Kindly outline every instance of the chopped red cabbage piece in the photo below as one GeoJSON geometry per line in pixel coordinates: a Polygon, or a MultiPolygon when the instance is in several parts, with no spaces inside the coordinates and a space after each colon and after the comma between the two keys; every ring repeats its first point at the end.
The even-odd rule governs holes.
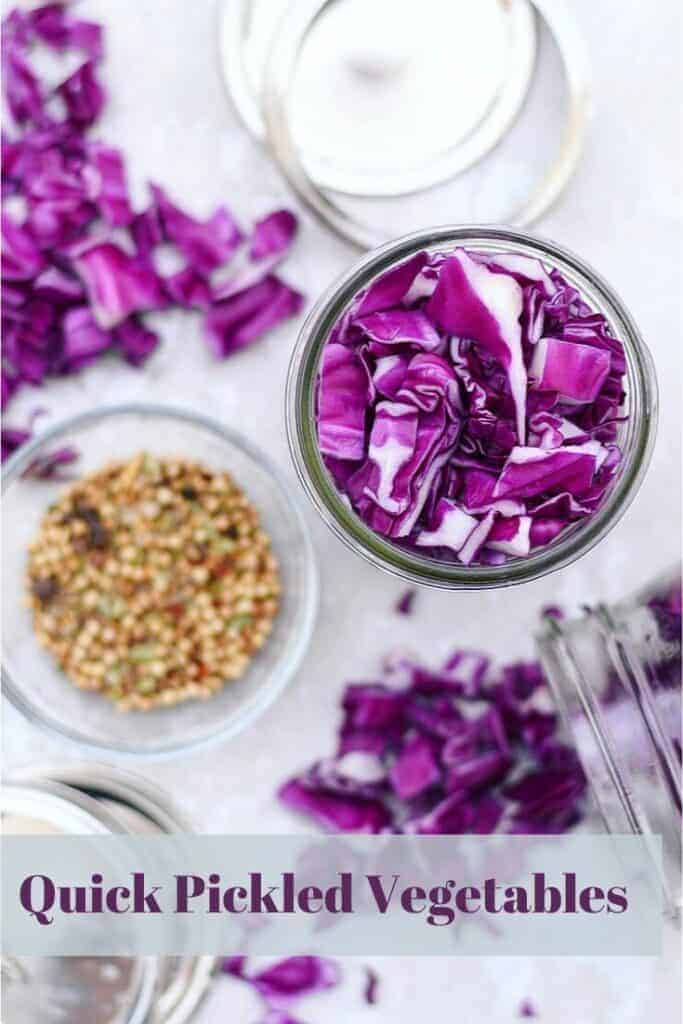
{"type": "Polygon", "coordinates": [[[8,108],[15,121],[20,124],[31,120],[37,123],[41,120],[43,112],[43,94],[38,80],[24,56],[19,40],[5,39],[3,43],[2,60],[3,91],[8,108]]]}
{"type": "MultiPolygon", "coordinates": [[[[137,214],[130,203],[122,151],[87,134],[103,107],[106,94],[97,77],[104,50],[101,26],[75,17],[69,4],[52,1],[29,11],[13,10],[3,20],[3,92],[12,123],[2,137],[3,335],[2,408],[24,384],[41,385],[48,376],[78,372],[104,352],[116,349],[131,365],[140,366],[160,340],[138,317],[144,311],[172,306],[203,311],[206,332],[216,356],[224,357],[252,342],[301,308],[302,297],[272,273],[292,245],[297,224],[294,214],[281,209],[259,220],[247,237],[227,210],[221,207],[203,222],[177,207],[160,187],[152,185],[152,204],[137,214]],[[43,43],[58,52],[78,52],[86,59],[54,89],[43,86],[32,65],[34,44],[43,43]],[[154,267],[154,249],[161,245],[174,247],[185,259],[185,267],[164,278],[154,267]]],[[[3,459],[14,445],[8,441],[3,447],[3,459]]]]}
{"type": "Polygon", "coordinates": [[[379,800],[353,795],[347,796],[317,788],[311,788],[297,780],[291,780],[279,789],[278,795],[281,802],[293,810],[308,814],[322,826],[333,832],[352,832],[376,834],[382,832],[390,823],[390,814],[379,800]]]}
{"type": "Polygon", "coordinates": [[[490,549],[518,557],[524,557],[530,553],[530,532],[532,519],[529,515],[500,518],[494,522],[487,539],[487,545],[490,549]]]}
{"type": "MultiPolygon", "coordinates": [[[[78,459],[79,455],[78,451],[72,446],[65,447],[47,452],[35,457],[24,471],[23,476],[38,479],[52,479],[61,477],[61,468],[66,465],[70,465],[78,459]]],[[[44,410],[34,410],[30,420],[29,425],[24,428],[14,428],[3,425],[1,432],[2,456],[2,462],[33,436],[33,426],[35,421],[44,410]]]]}
{"type": "Polygon", "coordinates": [[[538,341],[530,367],[530,373],[536,380],[535,386],[542,390],[556,391],[561,397],[581,403],[595,401],[610,371],[611,361],[609,351],[556,338],[543,338],[538,341]]]}
{"type": "Polygon", "coordinates": [[[104,90],[98,81],[95,72],[95,62],[87,61],[60,85],[56,91],[63,99],[66,107],[69,120],[81,129],[89,126],[96,120],[103,108],[106,98],[104,90]]]}
{"type": "Polygon", "coordinates": [[[2,217],[2,274],[4,280],[13,281],[21,281],[30,280],[36,277],[44,267],[45,261],[40,249],[28,231],[20,225],[16,224],[8,215],[3,212],[2,217]]]}
{"type": "Polygon", "coordinates": [[[320,452],[336,486],[368,527],[404,547],[439,560],[493,565],[526,558],[599,509],[620,468],[619,426],[623,421],[625,353],[602,314],[594,312],[557,270],[519,252],[487,253],[458,249],[448,253],[419,253],[385,273],[354,298],[332,329],[323,350],[318,378],[317,425],[320,452]]]}
{"type": "Polygon", "coordinates": [[[440,403],[444,403],[447,410],[454,419],[458,419],[461,409],[458,384],[453,369],[444,358],[434,353],[419,353],[411,359],[396,395],[397,399],[414,405],[425,412],[434,412],[440,403]]]}
{"type": "Polygon", "coordinates": [[[432,548],[448,548],[456,553],[460,553],[469,537],[478,526],[480,522],[474,517],[469,515],[453,501],[444,498],[439,500],[433,519],[435,529],[421,531],[416,538],[416,545],[432,548]]]}
{"type": "Polygon", "coordinates": [[[408,481],[401,477],[400,470],[414,455],[417,440],[418,412],[414,407],[396,402],[382,402],[376,406],[373,425],[369,436],[368,453],[369,471],[366,475],[364,494],[372,498],[375,504],[392,514],[403,512],[408,508],[410,501],[408,481]]]}
{"type": "Polygon", "coordinates": [[[192,267],[188,265],[164,279],[165,290],[174,303],[184,308],[194,308],[206,311],[210,310],[213,302],[212,290],[208,281],[192,267]]]}
{"type": "Polygon", "coordinates": [[[33,294],[42,298],[47,299],[56,304],[67,304],[85,301],[85,292],[81,281],[77,278],[55,266],[49,266],[33,280],[33,294]]]}
{"type": "Polygon", "coordinates": [[[379,357],[376,361],[375,370],[373,374],[373,384],[377,392],[387,398],[395,399],[404,381],[410,360],[407,355],[389,355],[379,357]]]}
{"type": "Polygon", "coordinates": [[[400,596],[395,605],[395,611],[399,614],[408,616],[412,614],[416,595],[416,591],[412,589],[408,589],[400,596]]]}
{"type": "Polygon", "coordinates": [[[520,447],[513,449],[498,479],[493,497],[529,499],[541,494],[552,494],[567,491],[578,498],[588,490],[599,467],[599,460],[607,454],[598,442],[588,442],[583,445],[567,446],[558,449],[542,450],[536,448],[520,447]]]}
{"type": "Polygon", "coordinates": [[[365,293],[360,296],[355,311],[358,316],[369,314],[399,306],[409,293],[416,279],[429,261],[427,252],[420,252],[385,273],[370,286],[365,293]]]}
{"type": "Polygon", "coordinates": [[[158,335],[143,324],[136,317],[131,316],[118,325],[114,332],[114,336],[125,358],[131,365],[138,366],[142,365],[157,345],[159,340],[158,335]]]}
{"type": "Polygon", "coordinates": [[[159,279],[154,271],[137,257],[131,257],[114,243],[105,241],[92,243],[75,257],[74,265],[84,282],[94,316],[102,328],[111,328],[120,323],[132,313],[161,308],[167,304],[167,299],[159,279]]]}
{"type": "Polygon", "coordinates": [[[435,757],[432,744],[419,735],[415,735],[407,740],[390,770],[390,779],[394,791],[403,801],[414,797],[440,780],[441,772],[435,757]]]}
{"type": "Polygon", "coordinates": [[[221,963],[221,971],[236,977],[244,977],[247,959],[245,955],[235,955],[223,959],[221,963]]]}
{"type": "Polygon", "coordinates": [[[356,318],[354,324],[369,342],[370,351],[379,355],[390,354],[393,346],[404,345],[430,352],[443,347],[441,338],[428,318],[421,312],[396,311],[391,313],[379,312],[356,318]]]}
{"type": "Polygon", "coordinates": [[[321,451],[338,459],[353,460],[362,459],[365,453],[365,420],[368,386],[367,373],[359,355],[342,345],[331,344],[325,347],[320,374],[318,404],[320,420],[319,441],[321,451]]]}
{"type": "Polygon", "coordinates": [[[172,203],[163,189],[156,185],[151,185],[152,195],[162,228],[164,238],[169,242],[174,243],[192,266],[201,273],[207,274],[223,264],[232,256],[242,240],[242,233],[233,218],[224,207],[219,208],[206,222],[199,221],[185,213],[172,203]]]}
{"type": "Polygon", "coordinates": [[[490,254],[484,257],[474,254],[476,260],[485,264],[489,269],[511,275],[520,285],[528,285],[537,284],[541,287],[535,290],[537,294],[542,294],[549,299],[555,294],[558,288],[557,284],[548,273],[540,260],[519,253],[509,252],[490,254]]]}
{"type": "Polygon", "coordinates": [[[561,622],[565,617],[565,613],[564,609],[556,605],[547,605],[542,608],[541,613],[542,616],[554,619],[561,622]]]}
{"type": "Polygon", "coordinates": [[[90,308],[86,306],[79,306],[68,310],[63,317],[62,326],[64,338],[63,350],[64,368],[68,371],[78,370],[92,362],[111,345],[112,339],[108,331],[103,330],[96,322],[90,308]]]}
{"type": "Polygon", "coordinates": [[[14,428],[3,426],[1,434],[2,448],[2,459],[3,461],[25,442],[31,437],[31,430],[19,428],[14,428]]]}
{"type": "Polygon", "coordinates": [[[503,794],[517,805],[513,819],[515,831],[544,833],[565,832],[577,819],[577,802],[584,792],[585,781],[577,760],[564,767],[548,768],[530,772],[521,779],[508,785],[503,794]]]}
{"type": "Polygon", "coordinates": [[[266,1013],[259,1024],[302,1024],[288,1012],[301,998],[336,987],[342,978],[339,964],[331,959],[315,956],[293,956],[277,962],[261,971],[248,973],[246,956],[231,956],[224,959],[221,966],[222,972],[246,983],[253,988],[263,1001],[266,1013]]]}
{"type": "Polygon", "coordinates": [[[329,831],[435,834],[508,832],[553,833],[571,828],[581,818],[586,782],[575,752],[558,737],[558,717],[541,706],[548,686],[538,662],[518,662],[496,670],[481,652],[458,650],[436,672],[408,659],[388,659],[382,677],[375,682],[349,684],[344,692],[336,758],[314,764],[309,770],[285,783],[278,793],[283,804],[306,815],[329,831]],[[363,764],[351,765],[350,757],[363,757],[363,764]]]}
{"type": "Polygon", "coordinates": [[[62,467],[74,463],[79,457],[78,451],[70,445],[41,455],[32,460],[24,472],[23,476],[38,479],[44,479],[65,478],[61,471],[62,467]]]}
{"type": "Polygon", "coordinates": [[[366,981],[365,979],[364,996],[365,1002],[369,1005],[377,1005],[378,999],[379,975],[371,968],[366,966],[365,971],[366,981]]]}
{"type": "Polygon", "coordinates": [[[537,1013],[533,1005],[530,1000],[525,999],[520,1006],[518,1016],[522,1018],[533,1018],[537,1016],[537,1013]]]}
{"type": "Polygon", "coordinates": [[[505,369],[515,408],[517,437],[520,444],[524,443],[525,427],[526,375],[522,352],[520,317],[522,310],[522,290],[512,276],[493,273],[477,263],[462,249],[444,262],[440,272],[439,282],[428,306],[429,313],[440,328],[455,336],[475,339],[494,356],[505,369]]]}
{"type": "Polygon", "coordinates": [[[298,313],[302,308],[304,300],[301,294],[273,275],[269,275],[261,282],[227,300],[214,304],[207,313],[204,321],[205,333],[211,349],[220,359],[251,344],[269,330],[298,313]]]}
{"type": "Polygon", "coordinates": [[[306,995],[336,986],[339,981],[339,969],[335,961],[313,956],[295,956],[284,960],[252,976],[252,984],[261,995],[275,1008],[283,1009],[294,1000],[306,995]]]}
{"type": "Polygon", "coordinates": [[[55,2],[46,4],[31,11],[27,15],[32,31],[46,43],[58,51],[64,51],[68,49],[80,49],[93,60],[100,60],[103,55],[102,29],[98,24],[74,18],[70,15],[66,4],[55,2]]]}
{"type": "Polygon", "coordinates": [[[91,162],[85,169],[89,172],[91,190],[90,197],[98,206],[106,222],[114,227],[130,224],[133,218],[133,212],[129,201],[124,162],[121,153],[117,150],[96,141],[89,146],[89,155],[91,162]]]}
{"type": "Polygon", "coordinates": [[[254,225],[250,243],[249,254],[252,260],[258,261],[279,254],[288,250],[297,230],[298,223],[294,213],[283,208],[268,215],[254,225]]]}

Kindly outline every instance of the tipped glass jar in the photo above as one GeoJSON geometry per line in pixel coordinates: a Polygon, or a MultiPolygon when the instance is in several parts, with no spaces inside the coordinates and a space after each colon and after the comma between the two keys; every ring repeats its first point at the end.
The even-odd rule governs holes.
{"type": "Polygon", "coordinates": [[[680,567],[618,603],[585,608],[583,618],[563,620],[548,615],[536,640],[538,651],[561,712],[578,751],[605,827],[612,834],[660,835],[669,906],[681,910],[681,578],[680,567]]]}
{"type": "MultiPolygon", "coordinates": [[[[470,226],[434,228],[395,241],[365,256],[321,297],[303,326],[291,360],[287,388],[287,431],[294,462],[308,495],[330,528],[350,547],[378,567],[411,581],[448,589],[472,589],[497,587],[529,581],[568,565],[596,545],[619,520],[636,493],[649,462],[656,429],[657,388],[651,358],[634,321],[608,284],[582,260],[554,243],[504,228],[470,226]],[[620,461],[599,501],[586,517],[573,521],[541,546],[532,547],[520,557],[501,557],[502,548],[484,562],[440,557],[370,525],[357,512],[354,504],[333,479],[319,444],[318,427],[319,384],[323,357],[332,333],[358,313],[354,305],[380,277],[421,254],[440,268],[455,251],[476,257],[467,271],[474,277],[472,266],[493,262],[502,255],[530,260],[561,276],[564,288],[575,291],[577,309],[597,314],[611,337],[622,342],[625,367],[623,377],[624,396],[612,421],[620,461]]],[[[478,340],[475,336],[443,327],[443,345],[463,337],[478,340]]],[[[421,288],[411,287],[411,310],[423,309],[421,288]]],[[[457,511],[457,528],[469,529],[472,519],[457,511]]],[[[438,513],[430,530],[433,537],[440,523],[438,513]]],[[[512,373],[508,368],[513,399],[516,393],[512,373]]],[[[399,294],[391,305],[399,307],[405,297],[399,294]]]]}

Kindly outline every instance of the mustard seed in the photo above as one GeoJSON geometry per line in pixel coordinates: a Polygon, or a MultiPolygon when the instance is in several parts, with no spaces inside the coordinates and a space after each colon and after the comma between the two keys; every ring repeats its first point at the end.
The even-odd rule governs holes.
{"type": "Polygon", "coordinates": [[[204,699],[246,672],[252,657],[272,630],[280,591],[278,568],[268,535],[260,528],[258,512],[228,475],[182,458],[153,458],[143,452],[128,461],[113,462],[73,483],[49,510],[28,550],[26,602],[32,611],[36,637],[78,687],[103,693],[122,710],[171,706],[187,699],[204,699]]]}

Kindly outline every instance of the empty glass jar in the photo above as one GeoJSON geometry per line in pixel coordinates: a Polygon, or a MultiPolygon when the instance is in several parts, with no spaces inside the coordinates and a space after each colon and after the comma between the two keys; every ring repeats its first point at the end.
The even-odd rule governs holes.
{"type": "Polygon", "coordinates": [[[660,835],[670,905],[680,908],[681,836],[681,578],[679,569],[657,579],[641,591],[615,604],[586,608],[582,618],[565,620],[547,616],[537,641],[540,656],[591,785],[600,812],[609,833],[660,835]]]}

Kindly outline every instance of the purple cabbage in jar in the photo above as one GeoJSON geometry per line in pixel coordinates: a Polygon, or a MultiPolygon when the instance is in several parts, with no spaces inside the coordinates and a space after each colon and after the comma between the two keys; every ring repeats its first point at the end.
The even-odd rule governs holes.
{"type": "Polygon", "coordinates": [[[489,253],[457,248],[447,253],[420,252],[389,270],[358,295],[332,329],[323,350],[319,369],[316,412],[319,452],[337,488],[367,527],[403,548],[444,561],[494,565],[524,558],[597,512],[618,472],[623,455],[617,442],[623,411],[626,364],[623,344],[612,335],[606,317],[589,306],[559,271],[519,252],[489,253]]]}

